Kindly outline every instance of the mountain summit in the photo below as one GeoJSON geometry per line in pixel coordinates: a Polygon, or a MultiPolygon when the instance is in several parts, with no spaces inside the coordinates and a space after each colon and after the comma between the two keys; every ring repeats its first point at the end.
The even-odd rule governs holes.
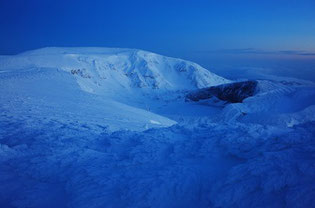
{"type": "Polygon", "coordinates": [[[54,48],[50,47],[26,52],[15,56],[7,57],[1,57],[0,62],[0,68],[35,68],[53,68],[71,73],[75,77],[81,88],[88,92],[97,93],[107,93],[140,88],[145,90],[152,89],[156,89],[169,91],[180,90],[188,90],[207,87],[221,84],[229,82],[229,81],[205,69],[198,64],[180,59],[167,57],[141,50],[133,49],[101,48],[54,48]]]}

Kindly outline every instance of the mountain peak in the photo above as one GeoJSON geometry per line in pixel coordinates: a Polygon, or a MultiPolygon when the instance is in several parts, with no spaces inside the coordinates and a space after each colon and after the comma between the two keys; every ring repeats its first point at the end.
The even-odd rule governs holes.
{"type": "Polygon", "coordinates": [[[158,89],[170,91],[197,89],[221,84],[229,82],[229,81],[205,69],[198,64],[180,59],[168,57],[145,51],[136,49],[104,48],[87,47],[69,48],[49,47],[26,52],[15,56],[7,56],[0,59],[1,65],[7,68],[53,68],[65,71],[74,76],[81,87],[86,91],[95,93],[114,92],[138,88],[145,89],[158,89]]]}

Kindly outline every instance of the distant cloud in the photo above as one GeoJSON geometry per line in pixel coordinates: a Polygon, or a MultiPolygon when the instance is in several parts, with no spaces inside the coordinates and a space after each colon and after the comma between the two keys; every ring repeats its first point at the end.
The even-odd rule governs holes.
{"type": "Polygon", "coordinates": [[[211,50],[199,51],[202,53],[209,53],[213,54],[217,53],[230,54],[268,54],[273,55],[271,54],[280,55],[289,55],[308,56],[315,56],[315,52],[306,51],[298,50],[267,50],[251,48],[243,48],[239,49],[225,49],[215,50],[211,50]]]}

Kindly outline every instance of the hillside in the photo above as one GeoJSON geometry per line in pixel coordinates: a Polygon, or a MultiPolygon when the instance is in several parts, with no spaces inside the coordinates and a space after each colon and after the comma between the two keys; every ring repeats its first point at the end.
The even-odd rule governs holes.
{"type": "MultiPolygon", "coordinates": [[[[229,81],[212,73],[194,63],[178,59],[166,57],[152,53],[139,50],[129,49],[89,48],[44,48],[13,56],[1,56],[0,61],[0,70],[1,74],[0,93],[4,95],[2,99],[2,109],[16,116],[26,116],[27,112],[34,116],[45,117],[50,118],[63,113],[77,119],[83,117],[88,120],[113,130],[124,129],[142,130],[147,128],[168,126],[177,123],[169,119],[150,112],[150,106],[154,105],[151,100],[153,96],[166,97],[167,95],[172,97],[176,91],[189,90],[228,82],[229,81]]],[[[62,119],[68,116],[62,115],[62,119]]]]}

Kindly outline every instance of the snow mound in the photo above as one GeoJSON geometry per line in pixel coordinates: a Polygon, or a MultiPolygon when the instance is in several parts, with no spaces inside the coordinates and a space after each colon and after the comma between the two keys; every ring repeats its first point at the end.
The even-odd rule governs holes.
{"type": "Polygon", "coordinates": [[[289,81],[251,80],[250,81],[234,82],[206,88],[195,90],[186,95],[186,101],[193,101],[199,104],[203,104],[222,107],[223,108],[222,112],[215,121],[220,121],[224,120],[229,122],[233,122],[236,120],[249,123],[271,124],[290,127],[307,122],[311,122],[315,120],[314,108],[315,106],[315,85],[312,83],[293,81],[287,80],[289,81]]]}
{"type": "Polygon", "coordinates": [[[33,125],[28,122],[1,115],[0,124],[0,203],[1,207],[31,207],[35,208],[72,207],[84,208],[117,207],[251,207],[313,207],[314,203],[315,172],[314,165],[315,141],[314,122],[279,131],[276,127],[251,124],[207,124],[197,123],[185,126],[175,125],[168,128],[151,129],[143,132],[121,131],[110,134],[99,129],[87,130],[91,125],[82,126],[78,123],[32,121],[33,125]]]}
{"type": "Polygon", "coordinates": [[[315,104],[315,85],[313,84],[282,82],[266,80],[257,80],[257,87],[255,95],[249,97],[244,99],[243,103],[238,103],[227,105],[223,110],[221,117],[225,118],[225,120],[233,120],[237,119],[240,121],[250,123],[270,124],[284,126],[292,127],[301,123],[310,122],[315,120],[315,115],[313,111],[315,104]]]}

